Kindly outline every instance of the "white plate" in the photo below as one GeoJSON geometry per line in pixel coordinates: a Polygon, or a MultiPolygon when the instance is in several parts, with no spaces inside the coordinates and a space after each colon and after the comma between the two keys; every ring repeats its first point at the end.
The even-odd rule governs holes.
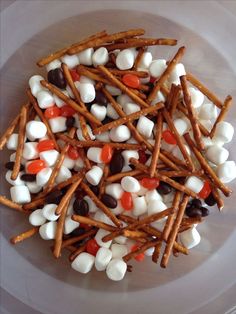
{"type": "MultiPolygon", "coordinates": [[[[165,271],[149,261],[135,265],[133,273],[127,275],[123,282],[115,283],[107,280],[103,273],[93,272],[86,277],[71,270],[65,256],[56,262],[50,254],[49,244],[36,237],[14,247],[9,244],[8,238],[28,228],[27,219],[9,210],[1,209],[2,232],[1,237],[1,286],[3,290],[3,312],[8,313],[34,313],[33,309],[42,313],[87,313],[91,312],[102,313],[161,313],[222,313],[234,305],[232,290],[223,298],[225,292],[236,283],[235,251],[236,233],[235,195],[226,202],[225,211],[221,214],[214,210],[200,230],[203,239],[200,245],[187,257],[172,258],[168,267],[165,271]]],[[[141,26],[147,30],[147,36],[179,38],[179,45],[186,45],[187,51],[184,61],[188,70],[193,72],[222,98],[228,93],[236,97],[235,86],[235,54],[236,48],[235,39],[236,17],[217,3],[202,1],[184,2],[120,1],[85,1],[18,1],[1,12],[2,33],[1,38],[2,55],[1,62],[1,129],[7,126],[8,120],[16,114],[19,105],[27,99],[22,92],[26,87],[29,76],[34,73],[40,72],[35,65],[35,61],[46,54],[99,30],[106,29],[111,32],[141,26]]],[[[172,57],[176,50],[176,47],[159,47],[154,49],[156,56],[172,57]]],[[[232,160],[236,158],[235,148],[236,138],[229,147],[232,160]]],[[[235,126],[236,112],[234,107],[228,118],[235,126]]],[[[7,193],[8,188],[2,175],[1,193],[7,193]]],[[[6,161],[8,156],[4,155],[2,161],[6,161]]]]}

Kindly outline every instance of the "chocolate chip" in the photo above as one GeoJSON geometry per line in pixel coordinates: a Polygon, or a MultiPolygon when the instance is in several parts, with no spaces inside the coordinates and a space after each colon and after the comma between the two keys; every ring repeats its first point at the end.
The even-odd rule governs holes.
{"type": "Polygon", "coordinates": [[[105,96],[101,91],[97,90],[96,93],[96,94],[95,98],[94,103],[96,103],[100,105],[107,105],[108,101],[106,97],[105,96]]]}
{"type": "Polygon", "coordinates": [[[205,202],[208,206],[214,206],[216,203],[216,201],[212,193],[210,193],[208,197],[204,200],[205,202]]]}
{"type": "Polygon", "coordinates": [[[164,195],[171,193],[172,189],[172,187],[168,184],[164,182],[160,182],[159,186],[155,189],[161,194],[164,195]]]}
{"type": "Polygon", "coordinates": [[[75,118],[73,117],[67,117],[66,122],[66,127],[69,128],[73,127],[75,122],[75,118]]]}
{"type": "Polygon", "coordinates": [[[110,164],[110,170],[111,174],[113,174],[120,173],[124,165],[124,159],[120,152],[116,153],[115,153],[112,158],[110,164]]]}
{"type": "Polygon", "coordinates": [[[202,217],[205,217],[209,215],[210,213],[208,209],[204,207],[201,207],[200,209],[202,213],[202,217]]]}
{"type": "Polygon", "coordinates": [[[117,206],[117,200],[115,198],[108,194],[103,194],[101,197],[101,201],[109,208],[116,208],[117,206]]]}
{"type": "Polygon", "coordinates": [[[60,68],[55,68],[57,69],[50,70],[48,73],[48,81],[52,84],[53,84],[59,88],[64,89],[66,88],[66,81],[64,77],[63,72],[60,68]]]}
{"type": "Polygon", "coordinates": [[[180,184],[182,184],[182,186],[185,182],[186,178],[184,177],[178,177],[174,179],[174,180],[180,184]]]}
{"type": "Polygon", "coordinates": [[[194,199],[191,201],[192,207],[198,208],[201,208],[202,204],[201,200],[197,199],[194,199]]]}
{"type": "Polygon", "coordinates": [[[55,190],[57,191],[54,191],[50,193],[48,193],[50,194],[46,196],[46,203],[51,204],[49,203],[55,204],[59,204],[61,199],[62,198],[64,193],[62,192],[64,191],[59,190],[55,190]]]}
{"type": "Polygon", "coordinates": [[[32,182],[36,181],[36,174],[22,174],[21,176],[21,180],[28,182],[32,182]]]}
{"type": "MultiPolygon", "coordinates": [[[[13,170],[15,162],[8,162],[5,164],[5,168],[9,170],[13,170]]],[[[22,165],[20,165],[20,171],[23,171],[24,170],[24,166],[22,165]]]]}
{"type": "Polygon", "coordinates": [[[200,217],[202,216],[202,212],[201,209],[193,207],[188,207],[185,212],[188,217],[197,218],[195,217],[200,217]]]}
{"type": "Polygon", "coordinates": [[[84,228],[80,227],[77,228],[71,232],[71,235],[75,237],[75,236],[79,236],[83,235],[86,231],[84,228]]]}
{"type": "Polygon", "coordinates": [[[81,216],[85,216],[87,215],[89,211],[89,207],[87,202],[85,200],[77,199],[76,199],[73,204],[73,209],[75,213],[81,216]]]}
{"type": "Polygon", "coordinates": [[[99,193],[99,187],[98,186],[94,186],[90,185],[89,187],[95,195],[98,195],[99,193]]]}

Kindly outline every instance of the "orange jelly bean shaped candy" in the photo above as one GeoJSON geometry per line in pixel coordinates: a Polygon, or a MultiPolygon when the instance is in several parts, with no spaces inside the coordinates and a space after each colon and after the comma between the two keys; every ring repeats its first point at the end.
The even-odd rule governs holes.
{"type": "Polygon", "coordinates": [[[169,130],[165,130],[164,132],[163,130],[162,136],[163,140],[167,143],[172,145],[176,145],[177,143],[177,142],[173,133],[169,130]]]}
{"type": "MultiPolygon", "coordinates": [[[[134,257],[136,261],[140,262],[144,260],[145,256],[145,254],[143,253],[141,253],[139,254],[134,257]]],[[[132,246],[131,249],[132,252],[137,250],[137,249],[140,247],[136,244],[132,246]]]]}
{"type": "Polygon", "coordinates": [[[209,196],[211,192],[211,188],[209,182],[210,181],[206,181],[205,180],[204,185],[202,189],[198,194],[199,197],[203,199],[205,199],[209,196]]]}
{"type": "Polygon", "coordinates": [[[42,169],[46,168],[46,166],[45,161],[37,159],[39,160],[35,160],[31,162],[27,165],[27,172],[30,174],[36,174],[42,170],[42,169]]]}
{"type": "Polygon", "coordinates": [[[111,161],[113,153],[113,151],[112,147],[108,144],[107,144],[103,146],[101,153],[101,159],[103,163],[109,163],[111,161]]]}
{"type": "Polygon", "coordinates": [[[60,116],[61,114],[61,109],[56,106],[52,106],[54,107],[47,108],[44,112],[44,116],[48,119],[54,118],[60,116]]]}
{"type": "Polygon", "coordinates": [[[145,188],[151,190],[156,189],[159,185],[160,182],[159,179],[155,178],[151,178],[145,177],[147,178],[144,178],[140,180],[140,184],[145,188]]]}
{"type": "Polygon", "coordinates": [[[100,247],[97,243],[95,239],[91,239],[87,242],[86,247],[86,252],[94,256],[96,256],[97,252],[98,251],[100,247]]]}
{"type": "Polygon", "coordinates": [[[125,74],[122,78],[123,83],[127,86],[133,88],[138,88],[140,85],[140,81],[139,77],[133,74],[125,74]]]}
{"type": "Polygon", "coordinates": [[[75,160],[79,158],[79,153],[77,149],[75,147],[71,146],[70,146],[67,153],[69,157],[70,158],[74,160],[75,160]]]}
{"type": "Polygon", "coordinates": [[[128,211],[133,209],[133,201],[132,196],[130,192],[126,192],[125,190],[122,195],[120,201],[123,208],[123,209],[128,211]]]}
{"type": "Polygon", "coordinates": [[[71,69],[73,70],[70,70],[71,78],[72,76],[73,81],[79,81],[80,77],[76,70],[75,69],[71,69]]]}
{"type": "Polygon", "coordinates": [[[61,116],[65,117],[69,117],[73,116],[76,112],[72,107],[68,105],[65,105],[61,107],[61,116]]]}
{"type": "Polygon", "coordinates": [[[53,140],[47,139],[45,140],[43,140],[38,143],[37,148],[38,151],[41,152],[49,150],[53,150],[55,147],[53,140]]]}

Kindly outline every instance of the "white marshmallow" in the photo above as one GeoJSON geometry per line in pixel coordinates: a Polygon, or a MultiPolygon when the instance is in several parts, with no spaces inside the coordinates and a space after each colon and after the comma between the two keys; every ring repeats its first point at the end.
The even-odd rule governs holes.
{"type": "Polygon", "coordinates": [[[100,210],[99,210],[95,213],[94,218],[94,219],[98,221],[103,222],[110,225],[115,226],[113,222],[109,219],[109,217],[100,210]]]}
{"type": "MultiPolygon", "coordinates": [[[[212,140],[211,138],[207,137],[202,137],[202,141],[205,148],[206,149],[212,145],[213,145],[213,141],[212,140]]],[[[214,143],[216,146],[217,144],[218,143],[214,143]]]]}
{"type": "Polygon", "coordinates": [[[89,196],[85,196],[83,199],[88,203],[89,208],[89,212],[91,213],[95,213],[98,209],[96,205],[93,201],[89,196]]]}
{"type": "Polygon", "coordinates": [[[81,99],[84,103],[88,103],[92,102],[95,98],[95,89],[93,85],[89,83],[81,83],[78,88],[80,93],[81,99]]]}
{"type": "Polygon", "coordinates": [[[125,244],[127,242],[127,238],[123,236],[119,236],[115,238],[114,241],[119,244],[125,244]]]}
{"type": "Polygon", "coordinates": [[[201,106],[199,114],[199,119],[208,120],[216,119],[217,115],[217,110],[216,106],[212,103],[205,103],[201,106]]]}
{"type": "Polygon", "coordinates": [[[96,139],[103,142],[110,142],[109,132],[104,132],[98,135],[96,135],[96,139]]]}
{"type": "Polygon", "coordinates": [[[114,86],[110,85],[105,85],[105,87],[109,93],[113,96],[118,96],[122,94],[121,90],[118,88],[114,86]]]}
{"type": "Polygon", "coordinates": [[[93,85],[96,85],[96,82],[90,78],[89,78],[85,76],[81,75],[79,79],[79,82],[82,83],[89,83],[93,85]]]}
{"type": "Polygon", "coordinates": [[[130,49],[125,49],[121,51],[120,51],[117,56],[116,59],[116,65],[118,69],[123,70],[127,70],[132,68],[134,64],[135,59],[135,55],[133,51],[130,49]]]}
{"type": "Polygon", "coordinates": [[[58,59],[56,59],[50,62],[50,63],[46,65],[46,69],[48,73],[50,70],[55,70],[53,69],[60,68],[61,66],[61,61],[58,59]]]}
{"type": "Polygon", "coordinates": [[[121,186],[124,190],[125,191],[135,193],[139,192],[140,188],[140,184],[138,180],[130,176],[126,176],[122,178],[121,182],[121,186]]]}
{"type": "Polygon", "coordinates": [[[73,269],[81,273],[85,274],[91,271],[91,270],[93,266],[95,261],[95,257],[89,253],[83,252],[77,256],[74,260],[71,265],[73,269]]]}
{"type": "Polygon", "coordinates": [[[132,137],[126,142],[132,144],[136,144],[139,142],[135,141],[137,140],[132,137]]]}
{"type": "Polygon", "coordinates": [[[176,64],[169,77],[169,82],[172,83],[177,83],[177,85],[181,83],[180,82],[179,78],[184,75],[186,75],[186,72],[183,64],[181,63],[177,63],[179,64],[176,64]]]}
{"type": "Polygon", "coordinates": [[[165,217],[161,219],[152,223],[151,222],[151,226],[155,228],[161,232],[163,232],[166,222],[166,219],[168,218],[165,217]]]}
{"type": "Polygon", "coordinates": [[[183,245],[188,249],[191,249],[199,244],[201,240],[201,237],[199,233],[195,227],[194,227],[180,233],[180,240],[183,245]]]}
{"type": "Polygon", "coordinates": [[[35,159],[39,157],[39,154],[37,148],[38,143],[36,142],[28,142],[24,144],[24,148],[22,154],[23,158],[27,159],[25,160],[30,160],[35,159]]]}
{"type": "MultiPolygon", "coordinates": [[[[53,94],[53,96],[55,103],[57,106],[58,107],[60,108],[64,106],[65,104],[66,103],[57,96],[58,95],[53,94]]],[[[62,94],[64,94],[68,97],[70,97],[68,92],[66,91],[68,90],[62,90],[60,91],[64,93],[62,94]]]]}
{"type": "Polygon", "coordinates": [[[14,133],[12,134],[11,134],[7,141],[6,145],[7,149],[11,150],[15,150],[17,149],[18,141],[18,134],[14,133]]]}
{"type": "Polygon", "coordinates": [[[111,250],[107,249],[108,248],[101,247],[97,252],[95,259],[95,269],[96,267],[97,271],[101,271],[105,270],[112,257],[112,253],[111,250]]]}
{"type": "Polygon", "coordinates": [[[61,57],[61,61],[68,66],[69,69],[71,69],[75,67],[79,64],[79,59],[77,55],[66,55],[68,54],[65,55],[61,57]]]}
{"type": "Polygon", "coordinates": [[[54,166],[59,156],[59,155],[58,151],[57,151],[53,149],[54,150],[49,150],[41,152],[39,154],[41,160],[44,160],[48,167],[54,166]]]}
{"type": "Polygon", "coordinates": [[[80,64],[90,66],[92,65],[92,56],[94,52],[94,49],[92,48],[88,48],[84,50],[78,54],[78,56],[80,64]]]}
{"type": "Polygon", "coordinates": [[[223,147],[217,145],[213,145],[209,147],[206,152],[206,156],[208,160],[217,165],[224,163],[228,158],[229,156],[229,151],[223,147]]]}
{"type": "Polygon", "coordinates": [[[149,68],[152,61],[152,56],[151,52],[144,52],[142,55],[142,56],[138,65],[140,68],[147,69],[149,68]]]}
{"type": "Polygon", "coordinates": [[[147,193],[148,189],[144,188],[141,184],[140,187],[140,189],[137,193],[138,196],[143,196],[147,193]]]}
{"type": "Polygon", "coordinates": [[[36,96],[38,104],[41,109],[45,109],[53,106],[54,104],[54,100],[53,96],[51,92],[44,90],[42,90],[38,92],[36,96]]]}
{"type": "Polygon", "coordinates": [[[41,225],[41,227],[39,229],[39,233],[42,239],[46,240],[50,240],[55,239],[57,224],[56,222],[52,221],[51,221],[41,225]]]}
{"type": "Polygon", "coordinates": [[[122,142],[126,141],[130,138],[131,134],[129,128],[125,125],[121,125],[115,128],[112,128],[109,134],[111,141],[116,142],[122,142]]]}
{"type": "Polygon", "coordinates": [[[47,133],[47,129],[44,123],[43,122],[32,120],[34,121],[29,121],[26,125],[26,134],[28,138],[30,137],[35,139],[39,139],[45,137],[46,133],[47,133]]]}
{"type": "Polygon", "coordinates": [[[38,75],[35,75],[30,78],[28,84],[29,82],[30,89],[32,94],[36,97],[38,92],[42,90],[43,88],[43,87],[40,83],[41,80],[45,80],[44,79],[42,76],[38,75]]]}
{"type": "Polygon", "coordinates": [[[161,212],[166,209],[167,209],[167,207],[162,201],[158,200],[150,200],[148,203],[147,209],[148,213],[148,215],[150,215],[161,212]]]}
{"type": "Polygon", "coordinates": [[[191,101],[194,108],[198,108],[203,104],[204,100],[204,94],[198,90],[192,87],[190,87],[189,90],[191,98],[191,101]]]}
{"type": "Polygon", "coordinates": [[[28,187],[30,193],[35,194],[37,194],[40,190],[41,192],[42,187],[37,185],[37,183],[35,182],[26,182],[26,186],[28,187]]]}
{"type": "Polygon", "coordinates": [[[157,77],[161,76],[161,74],[165,71],[167,66],[166,64],[166,60],[162,59],[156,59],[158,60],[153,60],[150,65],[149,67],[149,71],[152,77],[157,77]]]}
{"type": "Polygon", "coordinates": [[[23,204],[31,202],[31,198],[28,187],[24,185],[18,185],[10,188],[10,193],[12,201],[21,204],[23,204]]]}
{"type": "MultiPolygon", "coordinates": [[[[70,98],[74,99],[75,98],[72,90],[68,84],[66,87],[66,90],[70,98]]],[[[80,82],[75,82],[75,85],[78,90],[78,84],[79,86],[80,82]]]]}
{"type": "Polygon", "coordinates": [[[134,158],[138,160],[139,158],[139,156],[138,151],[134,150],[125,150],[120,154],[122,155],[124,159],[125,165],[129,165],[130,163],[130,158],[134,158]]]}
{"type": "Polygon", "coordinates": [[[72,176],[71,171],[67,168],[63,166],[61,166],[61,167],[58,174],[56,178],[56,183],[58,184],[68,179],[72,176]]]}
{"type": "Polygon", "coordinates": [[[149,138],[151,136],[153,129],[154,125],[153,121],[152,121],[144,116],[141,116],[139,119],[137,124],[137,128],[138,132],[147,138],[149,138]]]}
{"type": "Polygon", "coordinates": [[[193,192],[198,193],[201,191],[204,185],[203,181],[198,178],[199,177],[194,176],[190,176],[190,178],[189,176],[185,183],[185,186],[193,191],[193,192]]]}
{"type": "Polygon", "coordinates": [[[110,232],[107,231],[102,229],[99,229],[95,237],[95,241],[96,240],[98,245],[102,247],[109,248],[112,242],[112,240],[105,242],[102,241],[102,238],[109,234],[110,232]]]}
{"type": "Polygon", "coordinates": [[[138,216],[145,214],[147,211],[147,206],[146,201],[144,196],[140,196],[142,197],[138,197],[133,200],[133,203],[134,207],[133,212],[132,210],[133,215],[138,216]]]}
{"type": "Polygon", "coordinates": [[[152,256],[154,252],[155,248],[156,247],[152,247],[148,249],[143,253],[147,256],[152,256]]]}
{"type": "Polygon", "coordinates": [[[93,166],[85,175],[86,178],[89,183],[95,186],[98,185],[101,179],[103,174],[103,170],[99,167],[97,166],[93,166]]]}
{"type": "Polygon", "coordinates": [[[127,265],[123,260],[119,259],[112,259],[108,265],[106,269],[106,273],[109,279],[113,280],[114,281],[119,281],[123,279],[125,275],[127,269],[127,265]]]}
{"type": "Polygon", "coordinates": [[[105,119],[107,112],[107,108],[104,106],[102,106],[97,104],[93,104],[91,107],[91,112],[99,121],[103,121],[105,119]]]}
{"type": "Polygon", "coordinates": [[[34,226],[39,226],[43,225],[46,221],[46,218],[43,216],[42,211],[41,209],[36,209],[38,210],[34,210],[29,216],[29,223],[34,226]]]}
{"type": "Polygon", "coordinates": [[[228,183],[235,179],[236,177],[236,165],[234,161],[227,161],[224,163],[219,165],[216,170],[216,173],[220,180],[224,183],[228,183]]]}
{"type": "Polygon", "coordinates": [[[155,96],[155,97],[151,103],[151,105],[154,105],[158,103],[159,102],[165,102],[165,98],[162,92],[158,91],[156,95],[155,96]]]}
{"type": "Polygon", "coordinates": [[[75,221],[71,219],[71,216],[67,216],[65,220],[64,229],[64,234],[67,234],[65,235],[69,234],[77,228],[79,227],[80,223],[75,221]]]}
{"type": "Polygon", "coordinates": [[[55,212],[57,208],[58,205],[54,204],[49,204],[45,205],[42,209],[42,214],[45,218],[46,219],[50,221],[56,221],[59,217],[59,215],[56,215],[55,212]]]}
{"type": "Polygon", "coordinates": [[[69,169],[73,169],[75,165],[75,160],[72,159],[67,156],[66,155],[62,164],[64,166],[69,169]]]}
{"type": "Polygon", "coordinates": [[[115,120],[119,118],[119,116],[115,109],[113,107],[110,103],[108,103],[107,108],[107,116],[115,120]]]}
{"type": "Polygon", "coordinates": [[[67,120],[66,117],[59,116],[59,117],[52,118],[47,121],[49,122],[52,132],[54,133],[63,132],[67,130],[66,121],[67,120]]]}
{"type": "Polygon", "coordinates": [[[75,171],[79,171],[80,169],[84,167],[84,162],[82,158],[77,158],[79,159],[75,160],[74,169],[75,171]]]}
{"type": "Polygon", "coordinates": [[[109,58],[108,50],[104,47],[102,47],[98,48],[93,54],[92,59],[93,64],[95,67],[99,65],[104,65],[108,62],[109,58]]]}
{"type": "MultiPolygon", "coordinates": [[[[172,154],[179,159],[183,161],[184,159],[183,155],[178,146],[177,147],[176,144],[172,150],[172,154]]],[[[184,146],[186,150],[189,155],[191,154],[190,149],[188,145],[184,144],[184,146]]]]}
{"type": "MultiPolygon", "coordinates": [[[[80,141],[84,141],[85,140],[82,134],[82,132],[81,128],[78,128],[76,133],[78,138],[80,141]]],[[[91,140],[95,140],[95,136],[93,135],[91,127],[88,125],[86,125],[87,129],[89,135],[91,140]]]]}
{"type": "Polygon", "coordinates": [[[108,194],[115,198],[116,200],[120,199],[124,191],[123,190],[120,183],[112,183],[107,185],[106,184],[105,190],[106,194],[108,194]]]}
{"type": "MultiPolygon", "coordinates": [[[[13,153],[11,154],[9,159],[11,160],[9,161],[15,161],[16,153],[13,153]]],[[[25,165],[27,161],[22,157],[21,160],[21,164],[24,165],[25,165]]]]}
{"type": "Polygon", "coordinates": [[[146,202],[149,203],[149,202],[154,200],[161,201],[162,201],[162,196],[158,193],[156,189],[152,190],[147,191],[147,193],[145,195],[146,202]]]}
{"type": "Polygon", "coordinates": [[[234,128],[230,123],[225,121],[222,121],[218,123],[217,124],[214,137],[213,139],[217,139],[223,142],[224,143],[228,143],[232,140],[234,133],[234,128]]]}
{"type": "Polygon", "coordinates": [[[213,124],[211,120],[199,120],[200,124],[201,124],[210,132],[212,128],[213,124]]]}
{"type": "Polygon", "coordinates": [[[127,95],[125,94],[121,94],[123,95],[119,95],[117,98],[117,102],[123,107],[124,107],[124,105],[128,103],[132,103],[132,99],[127,95]]]}
{"type": "Polygon", "coordinates": [[[186,120],[182,119],[175,119],[173,122],[177,131],[179,134],[181,136],[187,132],[188,130],[188,122],[187,124],[186,120]]]}
{"type": "Polygon", "coordinates": [[[148,68],[144,68],[138,67],[137,70],[138,71],[146,72],[148,75],[147,77],[141,78],[140,77],[140,82],[141,84],[145,84],[149,83],[151,78],[149,74],[148,68]]]}
{"type": "Polygon", "coordinates": [[[42,187],[46,185],[52,173],[52,169],[48,167],[46,168],[45,168],[38,172],[36,176],[36,183],[38,186],[42,186],[42,187]]]}
{"type": "Polygon", "coordinates": [[[126,255],[127,253],[128,255],[128,249],[126,245],[118,244],[113,244],[111,245],[112,257],[114,259],[122,259],[122,257],[126,255]]]}
{"type": "Polygon", "coordinates": [[[127,115],[140,111],[140,106],[134,103],[129,103],[125,104],[123,109],[124,111],[127,115]]]}
{"type": "Polygon", "coordinates": [[[18,185],[25,185],[25,182],[20,179],[22,178],[20,178],[23,173],[21,171],[15,180],[12,180],[11,177],[12,171],[10,170],[9,169],[6,173],[5,178],[8,183],[15,186],[18,185]]]}

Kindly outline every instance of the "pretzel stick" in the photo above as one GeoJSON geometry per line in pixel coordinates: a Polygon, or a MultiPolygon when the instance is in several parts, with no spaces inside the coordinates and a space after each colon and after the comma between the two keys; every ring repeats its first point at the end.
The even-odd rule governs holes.
{"type": "Polygon", "coordinates": [[[152,240],[150,241],[145,243],[139,247],[135,250],[129,253],[122,257],[122,258],[126,263],[133,258],[134,258],[138,255],[142,253],[148,249],[154,246],[158,243],[159,243],[159,240],[152,240]]]}
{"type": "MultiPolygon", "coordinates": [[[[188,195],[194,198],[198,198],[197,194],[185,186],[180,184],[177,182],[168,177],[155,172],[154,177],[155,177],[161,181],[167,183],[176,189],[187,194],[188,195]]],[[[137,169],[142,171],[145,173],[149,174],[149,172],[148,167],[145,166],[138,162],[136,159],[132,158],[131,157],[130,161],[137,169]]]]}
{"type": "Polygon", "coordinates": [[[100,182],[99,191],[99,197],[100,199],[101,195],[105,193],[105,183],[107,178],[109,174],[109,165],[107,164],[105,164],[103,171],[103,175],[100,182]]]}
{"type": "Polygon", "coordinates": [[[218,209],[221,211],[222,211],[224,207],[224,203],[217,188],[215,186],[211,186],[211,191],[217,204],[218,209]]]}
{"type": "Polygon", "coordinates": [[[170,91],[166,91],[165,94],[167,95],[163,95],[166,97],[165,106],[165,108],[169,111],[170,111],[170,107],[172,102],[173,96],[175,92],[175,90],[177,86],[177,84],[176,86],[173,82],[171,85],[170,91]]]}
{"type": "MultiPolygon", "coordinates": [[[[126,74],[131,74],[137,76],[141,78],[147,78],[149,76],[148,72],[144,71],[132,70],[120,70],[116,68],[110,68],[109,71],[113,74],[118,76],[122,76],[126,74]]],[[[94,68],[87,67],[83,65],[79,65],[78,67],[77,65],[77,69],[81,69],[82,71],[84,70],[88,70],[91,74],[91,72],[96,74],[100,75],[100,71],[98,69],[94,68]]]]}
{"type": "Polygon", "coordinates": [[[25,240],[31,237],[37,233],[38,233],[39,227],[34,227],[18,235],[11,238],[10,241],[12,244],[16,244],[25,240]]]}
{"type": "Polygon", "coordinates": [[[88,186],[88,185],[82,182],[81,185],[82,188],[87,194],[94,202],[104,213],[107,217],[111,219],[111,220],[116,226],[120,227],[121,225],[121,223],[117,218],[98,198],[92,191],[88,186]]]}
{"type": "Polygon", "coordinates": [[[229,95],[228,95],[225,100],[220,112],[220,113],[217,118],[210,132],[210,137],[212,138],[214,135],[216,130],[217,124],[225,119],[226,115],[230,108],[232,104],[232,97],[229,95]]]}
{"type": "Polygon", "coordinates": [[[186,76],[181,76],[180,79],[183,92],[183,96],[188,112],[190,123],[191,123],[194,137],[195,140],[198,148],[200,149],[198,150],[202,150],[204,149],[204,145],[201,139],[201,134],[198,123],[198,120],[195,113],[192,103],[190,94],[188,90],[187,81],[186,76]]]}
{"type": "Polygon", "coordinates": [[[196,87],[211,101],[219,108],[220,108],[224,105],[222,103],[216,95],[209,90],[195,77],[190,73],[187,73],[187,79],[190,83],[196,87]]]}
{"type": "Polygon", "coordinates": [[[166,69],[159,78],[156,83],[154,87],[148,97],[148,102],[150,103],[155,97],[157,93],[163,85],[164,83],[167,79],[177,63],[178,63],[183,56],[185,51],[185,47],[181,47],[173,58],[169,63],[166,69]]]}
{"type": "Polygon", "coordinates": [[[37,114],[41,120],[45,125],[47,129],[47,134],[52,140],[56,149],[56,150],[60,151],[60,149],[58,145],[54,135],[49,124],[42,111],[39,107],[36,99],[32,94],[30,90],[31,89],[27,89],[27,95],[29,99],[29,100],[37,114]]]}
{"type": "Polygon", "coordinates": [[[96,234],[97,233],[97,229],[92,229],[79,236],[76,236],[63,241],[61,247],[62,248],[69,246],[75,243],[85,239],[88,237],[90,237],[96,234]]]}
{"type": "Polygon", "coordinates": [[[156,126],[155,143],[153,153],[151,158],[150,171],[150,177],[153,177],[156,170],[156,168],[159,156],[160,150],[162,133],[163,123],[163,119],[162,112],[158,114],[156,126]]]}
{"type": "Polygon", "coordinates": [[[79,44],[77,46],[75,45],[72,47],[67,51],[69,55],[77,54],[78,53],[88,48],[95,48],[108,42],[112,42],[123,38],[128,38],[142,35],[146,32],[142,29],[130,29],[130,30],[112,34],[110,35],[105,36],[101,38],[95,39],[93,39],[85,43],[79,44]]]}
{"type": "Polygon", "coordinates": [[[0,139],[0,150],[2,150],[7,142],[8,138],[11,136],[15,129],[18,123],[20,118],[20,114],[18,114],[10,124],[6,130],[3,134],[0,139]]]}
{"type": "Polygon", "coordinates": [[[140,47],[140,50],[139,48],[138,53],[134,63],[133,69],[136,70],[137,70],[137,69],[142,58],[145,51],[145,48],[144,47],[140,47]]]}
{"type": "Polygon", "coordinates": [[[172,97],[170,104],[169,111],[171,117],[173,117],[174,112],[175,113],[177,106],[178,102],[181,89],[180,85],[176,85],[178,86],[175,86],[172,97]]]}
{"type": "Polygon", "coordinates": [[[50,91],[55,94],[66,103],[70,106],[76,111],[82,115],[88,120],[93,123],[97,125],[101,125],[101,122],[96,118],[89,112],[86,110],[82,108],[81,103],[79,104],[67,96],[59,89],[53,85],[44,80],[43,80],[40,82],[42,86],[46,88],[50,91]]]}
{"type": "Polygon", "coordinates": [[[79,222],[83,224],[89,225],[98,228],[111,232],[112,232],[118,228],[115,227],[110,225],[94,219],[88,217],[77,215],[72,215],[72,220],[79,222]]]}
{"type": "Polygon", "coordinates": [[[192,218],[188,217],[190,218],[184,218],[182,219],[181,228],[184,227],[188,227],[193,225],[194,224],[198,224],[202,222],[204,220],[200,217],[190,217],[192,218]]]}
{"type": "Polygon", "coordinates": [[[77,249],[73,252],[71,254],[69,257],[69,261],[72,262],[73,262],[78,255],[86,250],[86,246],[88,241],[86,241],[86,243],[81,246],[81,247],[77,249]]]}
{"type": "Polygon", "coordinates": [[[174,133],[177,144],[183,156],[187,166],[190,171],[192,171],[194,170],[194,166],[190,156],[187,151],[183,141],[178,132],[169,114],[166,109],[163,109],[163,115],[166,121],[171,132],[174,133]]]}
{"type": "Polygon", "coordinates": [[[136,177],[135,176],[142,173],[140,170],[132,170],[130,171],[129,171],[118,173],[114,175],[110,176],[106,178],[106,182],[112,183],[118,181],[120,181],[123,177],[128,176],[136,177]]]}
{"type": "MultiPolygon", "coordinates": [[[[161,148],[160,153],[161,151],[161,154],[170,160],[179,167],[186,169],[186,165],[184,161],[181,160],[172,154],[172,153],[165,150],[161,148]]],[[[180,169],[178,168],[177,168],[178,170],[180,169]]]]}
{"type": "Polygon", "coordinates": [[[151,106],[149,107],[136,112],[132,113],[121,118],[113,121],[102,126],[93,130],[93,132],[95,135],[100,134],[111,129],[119,126],[128,122],[130,122],[137,119],[141,116],[144,116],[152,112],[156,112],[158,110],[163,108],[163,103],[159,103],[154,106],[151,106]]]}
{"type": "Polygon", "coordinates": [[[91,69],[86,67],[82,65],[78,65],[76,69],[78,73],[96,81],[101,82],[105,84],[111,85],[111,82],[102,76],[101,77],[100,72],[97,68],[96,71],[96,73],[91,67],[91,69]]]}
{"type": "Polygon", "coordinates": [[[69,49],[73,47],[74,45],[76,46],[80,44],[83,44],[87,42],[96,38],[100,38],[107,35],[106,31],[101,31],[79,42],[59,50],[53,53],[48,56],[43,58],[37,62],[37,65],[40,67],[42,67],[48,64],[53,61],[53,60],[58,59],[65,55],[69,49]]]}
{"type": "Polygon", "coordinates": [[[161,262],[161,267],[165,268],[166,267],[176,238],[181,222],[183,218],[184,212],[185,214],[185,209],[187,205],[189,200],[189,196],[185,195],[184,195],[178,211],[171,231],[169,235],[163,256],[161,262]]]}
{"type": "Polygon", "coordinates": [[[124,230],[123,232],[123,236],[130,238],[138,239],[142,241],[140,242],[146,242],[146,240],[145,238],[149,237],[147,236],[149,235],[145,233],[145,232],[137,230],[124,230]]]}
{"type": "Polygon", "coordinates": [[[195,176],[202,177],[202,176],[204,172],[203,170],[197,170],[192,172],[190,171],[185,170],[173,171],[164,170],[160,170],[159,173],[162,175],[164,175],[168,177],[184,177],[193,176],[193,175],[195,176]]]}
{"type": "Polygon", "coordinates": [[[0,204],[1,204],[5,206],[10,208],[15,209],[18,211],[27,213],[22,207],[22,205],[16,203],[8,199],[4,196],[0,195],[0,204]]]}
{"type": "Polygon", "coordinates": [[[188,133],[187,132],[184,136],[185,139],[188,144],[196,157],[199,163],[204,171],[208,176],[214,185],[220,189],[223,193],[225,196],[229,196],[232,192],[228,187],[224,185],[224,183],[220,181],[220,180],[217,176],[214,171],[209,165],[203,155],[198,150],[188,133]]]}
{"type": "Polygon", "coordinates": [[[79,151],[79,153],[81,157],[84,162],[85,166],[86,169],[89,170],[91,169],[91,163],[86,154],[83,148],[80,148],[79,151]]]}
{"type": "Polygon", "coordinates": [[[154,251],[152,255],[152,261],[155,263],[157,263],[158,260],[161,252],[162,242],[163,241],[158,240],[160,241],[155,241],[158,243],[156,243],[154,251]]]}

